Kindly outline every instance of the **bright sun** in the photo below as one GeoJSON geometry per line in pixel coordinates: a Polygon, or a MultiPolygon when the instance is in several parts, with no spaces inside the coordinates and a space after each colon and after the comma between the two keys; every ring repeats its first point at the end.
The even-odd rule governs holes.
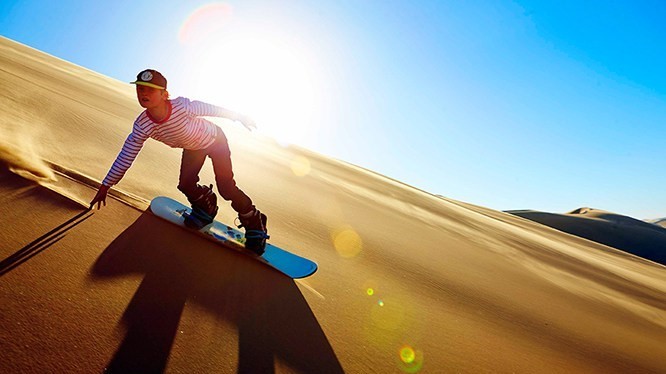
{"type": "Polygon", "coordinates": [[[259,130],[275,138],[280,142],[306,145],[314,134],[312,116],[317,110],[317,97],[319,93],[315,84],[314,64],[297,44],[274,33],[262,33],[253,28],[226,28],[216,30],[206,29],[204,37],[199,38],[192,49],[195,53],[188,77],[192,85],[191,89],[197,98],[247,114],[256,120],[259,130]]]}

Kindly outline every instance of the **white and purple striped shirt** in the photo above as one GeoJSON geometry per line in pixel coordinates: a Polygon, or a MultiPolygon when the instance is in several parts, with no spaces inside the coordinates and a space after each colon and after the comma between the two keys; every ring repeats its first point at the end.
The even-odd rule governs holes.
{"type": "Polygon", "coordinates": [[[169,113],[163,121],[157,122],[150,115],[147,110],[143,111],[134,122],[133,128],[116,159],[102,183],[110,187],[118,183],[132,164],[148,138],[152,138],[164,143],[173,148],[180,148],[196,150],[203,149],[209,146],[214,142],[217,126],[211,122],[200,117],[202,116],[223,117],[231,119],[236,119],[235,113],[226,109],[198,101],[191,101],[187,98],[179,97],[173,100],[169,100],[169,113]]]}

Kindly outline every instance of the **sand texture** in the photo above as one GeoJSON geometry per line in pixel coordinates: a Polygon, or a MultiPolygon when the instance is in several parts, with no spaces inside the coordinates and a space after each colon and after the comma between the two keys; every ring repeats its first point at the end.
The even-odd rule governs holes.
{"type": "MultiPolygon", "coordinates": [[[[369,171],[293,146],[287,148],[222,119],[219,123],[229,137],[237,182],[269,217],[270,242],[319,263],[316,275],[293,282],[249,258],[223,248],[146,213],[148,200],[160,194],[186,202],[176,189],[180,152],[150,139],[123,181],[115,187],[106,207],[98,211],[85,210],[141,110],[134,97],[133,87],[0,37],[0,273],[0,373],[79,373],[116,372],[220,373],[238,372],[373,373],[592,373],[662,372],[666,371],[666,270],[665,266],[615,248],[569,234],[511,214],[432,195],[369,171]]],[[[230,206],[222,204],[217,219],[230,223],[235,219],[230,206]]],[[[203,182],[214,183],[209,163],[201,174],[203,182]]],[[[617,225],[616,231],[630,230],[626,225],[617,225]]]]}

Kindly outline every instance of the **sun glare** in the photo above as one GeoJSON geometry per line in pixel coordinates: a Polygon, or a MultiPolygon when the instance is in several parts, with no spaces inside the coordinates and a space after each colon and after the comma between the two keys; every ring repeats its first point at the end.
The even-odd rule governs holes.
{"type": "Polygon", "coordinates": [[[188,69],[189,90],[193,91],[197,98],[244,113],[254,118],[260,131],[283,143],[292,143],[306,145],[313,134],[313,115],[316,111],[318,91],[315,84],[314,63],[298,42],[283,35],[256,27],[242,26],[233,21],[233,11],[227,5],[219,7],[202,7],[191,15],[181,31],[181,42],[190,44],[189,48],[193,51],[192,64],[188,69]],[[191,25],[192,21],[198,23],[212,22],[216,19],[227,22],[226,26],[208,27],[204,24],[191,25]],[[204,34],[198,34],[193,30],[205,30],[204,34]],[[206,17],[201,11],[212,13],[206,17]]]}

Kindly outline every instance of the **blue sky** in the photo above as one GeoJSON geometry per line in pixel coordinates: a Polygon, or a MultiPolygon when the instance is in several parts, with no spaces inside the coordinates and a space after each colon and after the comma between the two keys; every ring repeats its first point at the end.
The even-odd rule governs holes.
{"type": "Polygon", "coordinates": [[[169,1],[16,1],[4,1],[0,6],[0,31],[2,35],[122,81],[131,81],[143,67],[154,67],[168,75],[171,93],[243,110],[261,120],[259,124],[280,138],[379,172],[433,193],[496,209],[534,209],[561,213],[586,205],[642,218],[666,217],[666,146],[666,4],[662,1],[473,1],[231,1],[223,2],[169,1]]]}

